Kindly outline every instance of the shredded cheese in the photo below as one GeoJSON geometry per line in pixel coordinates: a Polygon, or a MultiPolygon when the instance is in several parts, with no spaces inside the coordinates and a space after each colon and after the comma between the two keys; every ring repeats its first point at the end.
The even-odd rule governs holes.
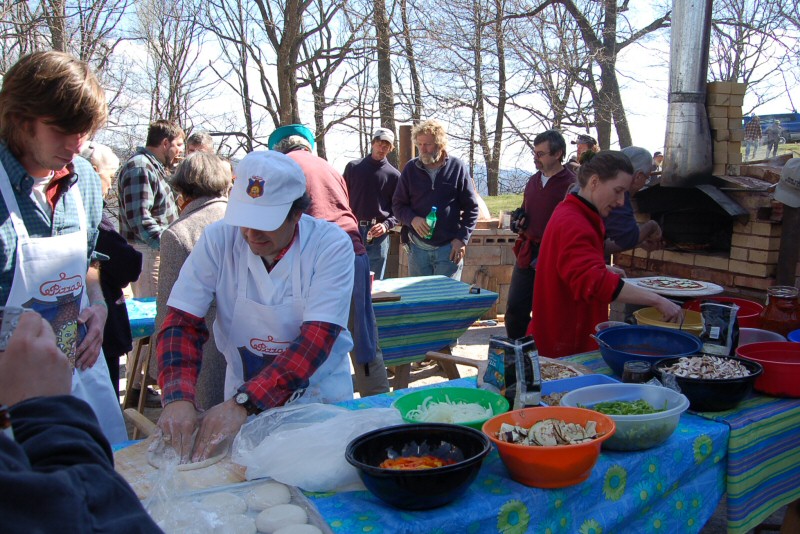
{"type": "Polygon", "coordinates": [[[437,401],[433,401],[433,397],[428,396],[418,408],[407,411],[407,417],[416,421],[423,422],[456,423],[462,423],[480,420],[489,418],[493,416],[492,406],[486,407],[478,403],[458,402],[453,402],[446,396],[444,402],[437,401]]]}

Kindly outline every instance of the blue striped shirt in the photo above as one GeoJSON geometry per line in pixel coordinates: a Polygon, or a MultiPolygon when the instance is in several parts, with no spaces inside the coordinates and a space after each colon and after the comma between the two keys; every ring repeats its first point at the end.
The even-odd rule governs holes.
{"type": "MultiPolygon", "coordinates": [[[[88,161],[77,156],[67,167],[71,174],[64,179],[70,189],[58,198],[52,217],[46,213],[35,199],[32,192],[34,180],[11,153],[4,142],[0,142],[0,160],[8,176],[18,204],[22,218],[31,237],[45,237],[72,233],[79,230],[79,221],[73,185],[79,185],[87,221],[87,262],[94,248],[98,233],[97,229],[102,217],[102,193],[100,179],[88,161]]],[[[13,281],[16,256],[17,236],[13,226],[5,200],[0,198],[0,265],[3,269],[0,273],[0,305],[5,305],[13,281]]]]}

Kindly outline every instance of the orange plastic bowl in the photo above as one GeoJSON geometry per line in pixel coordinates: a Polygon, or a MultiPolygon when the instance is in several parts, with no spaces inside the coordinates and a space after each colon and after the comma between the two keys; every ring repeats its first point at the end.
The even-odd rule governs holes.
{"type": "Polygon", "coordinates": [[[569,407],[532,407],[508,412],[491,418],[483,425],[482,430],[496,446],[503,462],[510,473],[512,479],[524,485],[541,488],[559,488],[579,484],[588,479],[599,456],[602,443],[613,435],[616,429],[614,421],[605,415],[588,409],[569,407]],[[506,423],[529,428],[539,421],[550,418],[562,420],[566,422],[584,425],[591,420],[596,421],[598,432],[606,432],[601,437],[585,443],[559,446],[531,446],[508,443],[497,439],[497,434],[502,423],[506,423]]]}

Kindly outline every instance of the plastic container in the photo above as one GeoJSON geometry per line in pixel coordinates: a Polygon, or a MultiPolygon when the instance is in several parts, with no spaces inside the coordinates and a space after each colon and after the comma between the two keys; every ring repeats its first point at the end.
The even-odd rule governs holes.
{"type": "Polygon", "coordinates": [[[602,443],[612,437],[615,431],[615,424],[611,417],[584,408],[560,407],[537,407],[511,411],[493,418],[483,424],[483,431],[495,446],[512,479],[524,485],[541,488],[558,488],[576,485],[588,479],[600,453],[602,443]],[[589,421],[596,421],[597,430],[606,434],[598,438],[581,444],[554,446],[533,446],[509,443],[496,438],[502,422],[527,428],[532,427],[535,423],[550,418],[584,425],[589,421]]]}
{"type": "Polygon", "coordinates": [[[621,326],[629,326],[628,324],[623,322],[617,321],[607,321],[599,323],[595,326],[595,332],[599,332],[608,328],[616,327],[621,326]]]}
{"type": "MultiPolygon", "coordinates": [[[[725,356],[716,356],[720,358],[733,359],[738,360],[750,370],[750,376],[740,378],[724,379],[706,379],[682,377],[670,374],[677,383],[683,393],[689,400],[691,409],[695,411],[712,412],[731,410],[750,394],[757,379],[763,372],[762,366],[753,361],[725,356]]],[[[662,369],[677,362],[680,358],[668,358],[656,363],[653,367],[654,371],[663,383],[666,372],[662,369]]]]}
{"type": "Polygon", "coordinates": [[[771,341],[786,341],[786,338],[780,334],[766,330],[753,328],[739,328],[739,341],[738,346],[741,346],[753,343],[771,341]]]}
{"type": "MultiPolygon", "coordinates": [[[[565,394],[571,391],[585,387],[602,384],[616,384],[620,381],[608,375],[594,374],[590,374],[580,376],[542,382],[542,388],[541,392],[542,396],[551,395],[555,393],[560,393],[565,394]]],[[[542,406],[550,406],[543,398],[542,406]]]]}
{"type": "Polygon", "coordinates": [[[437,221],[437,207],[433,206],[430,212],[426,217],[426,222],[429,227],[429,231],[424,238],[429,240],[432,239],[437,221]]]}
{"type": "Polygon", "coordinates": [[[426,421],[431,422],[453,423],[468,426],[480,430],[484,422],[493,416],[507,412],[509,408],[509,401],[503,396],[487,390],[471,388],[449,387],[432,388],[414,392],[404,395],[396,400],[392,405],[399,410],[404,421],[408,423],[417,423],[424,422],[409,417],[408,413],[412,410],[419,408],[429,397],[432,402],[456,402],[477,403],[486,408],[491,408],[493,412],[491,416],[471,421],[458,422],[452,421],[426,421]]]}
{"type": "Polygon", "coordinates": [[[703,326],[702,317],[699,312],[689,310],[685,310],[684,315],[684,320],[682,324],[663,321],[663,317],[659,311],[653,307],[647,307],[635,311],[633,314],[638,324],[643,325],[656,326],[669,329],[684,331],[699,337],[702,332],[703,326]]]}
{"type": "Polygon", "coordinates": [[[787,337],[790,342],[800,343],[800,329],[791,331],[787,337]]]}
{"type": "Polygon", "coordinates": [[[562,398],[562,406],[585,407],[591,409],[597,403],[611,401],[629,401],[644,400],[657,409],[666,408],[665,411],[642,415],[608,415],[616,424],[616,433],[602,445],[604,449],[626,451],[649,449],[661,444],[671,436],[677,427],[681,414],[689,408],[689,401],[686,396],[664,387],[644,384],[619,383],[586,387],[570,392],[562,398]]]}
{"type": "Polygon", "coordinates": [[[767,303],[765,308],[761,314],[761,328],[786,336],[793,330],[800,328],[800,302],[798,302],[798,289],[792,286],[773,286],[768,289],[767,303]]]}
{"type": "Polygon", "coordinates": [[[754,389],[768,395],[779,397],[800,397],[800,343],[786,342],[763,342],[750,344],[737,349],[737,356],[759,363],[763,368],[763,373],[755,382],[754,389]]]}
{"type": "Polygon", "coordinates": [[[652,364],[665,357],[691,355],[700,351],[702,344],[699,338],[686,332],[652,326],[628,326],[604,330],[596,336],[611,347],[600,346],[600,351],[603,359],[617,376],[622,376],[625,362],[632,360],[643,360],[652,364]]]}
{"type": "Polygon", "coordinates": [[[485,435],[478,431],[464,426],[443,424],[413,424],[388,427],[369,432],[356,438],[348,444],[345,452],[346,460],[357,469],[361,479],[369,491],[385,503],[402,509],[423,510],[443,506],[464,494],[479,472],[484,458],[491,450],[491,443],[485,435]],[[423,456],[429,454],[442,458],[457,460],[455,464],[430,469],[402,470],[382,468],[378,465],[391,456],[423,456]]]}
{"type": "Polygon", "coordinates": [[[700,312],[700,304],[703,302],[714,302],[728,304],[736,304],[739,308],[737,315],[738,323],[740,328],[761,328],[761,322],[760,315],[764,308],[763,305],[757,302],[740,298],[716,296],[711,296],[690,300],[683,307],[688,310],[700,312]]]}

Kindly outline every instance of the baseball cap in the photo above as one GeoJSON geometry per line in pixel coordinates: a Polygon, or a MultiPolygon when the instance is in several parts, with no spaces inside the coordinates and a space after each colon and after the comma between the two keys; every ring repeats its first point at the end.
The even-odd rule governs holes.
{"type": "Polygon", "coordinates": [[[389,129],[380,127],[382,128],[377,128],[373,131],[372,136],[373,141],[378,139],[387,141],[393,145],[395,140],[395,136],[393,132],[389,129]]]}
{"type": "Polygon", "coordinates": [[[270,150],[250,152],[240,161],[236,168],[236,179],[230,194],[224,220],[229,225],[265,231],[274,231],[285,221],[292,204],[306,192],[306,178],[300,166],[287,156],[279,152],[270,150]]]}
{"type": "Polygon", "coordinates": [[[297,135],[305,138],[309,143],[313,151],[315,144],[315,137],[313,133],[309,128],[302,124],[290,124],[278,128],[268,137],[268,147],[271,151],[282,140],[293,135],[297,135]]]}
{"type": "Polygon", "coordinates": [[[660,156],[662,156],[663,155],[661,151],[658,151],[654,152],[653,156],[654,158],[660,156]]]}
{"type": "Polygon", "coordinates": [[[583,134],[579,134],[576,139],[571,142],[571,144],[587,144],[593,146],[597,144],[597,141],[593,137],[583,134]]]}
{"type": "Polygon", "coordinates": [[[791,158],[784,166],[781,173],[781,177],[775,190],[774,199],[790,207],[796,208],[800,207],[800,158],[791,158]]]}

